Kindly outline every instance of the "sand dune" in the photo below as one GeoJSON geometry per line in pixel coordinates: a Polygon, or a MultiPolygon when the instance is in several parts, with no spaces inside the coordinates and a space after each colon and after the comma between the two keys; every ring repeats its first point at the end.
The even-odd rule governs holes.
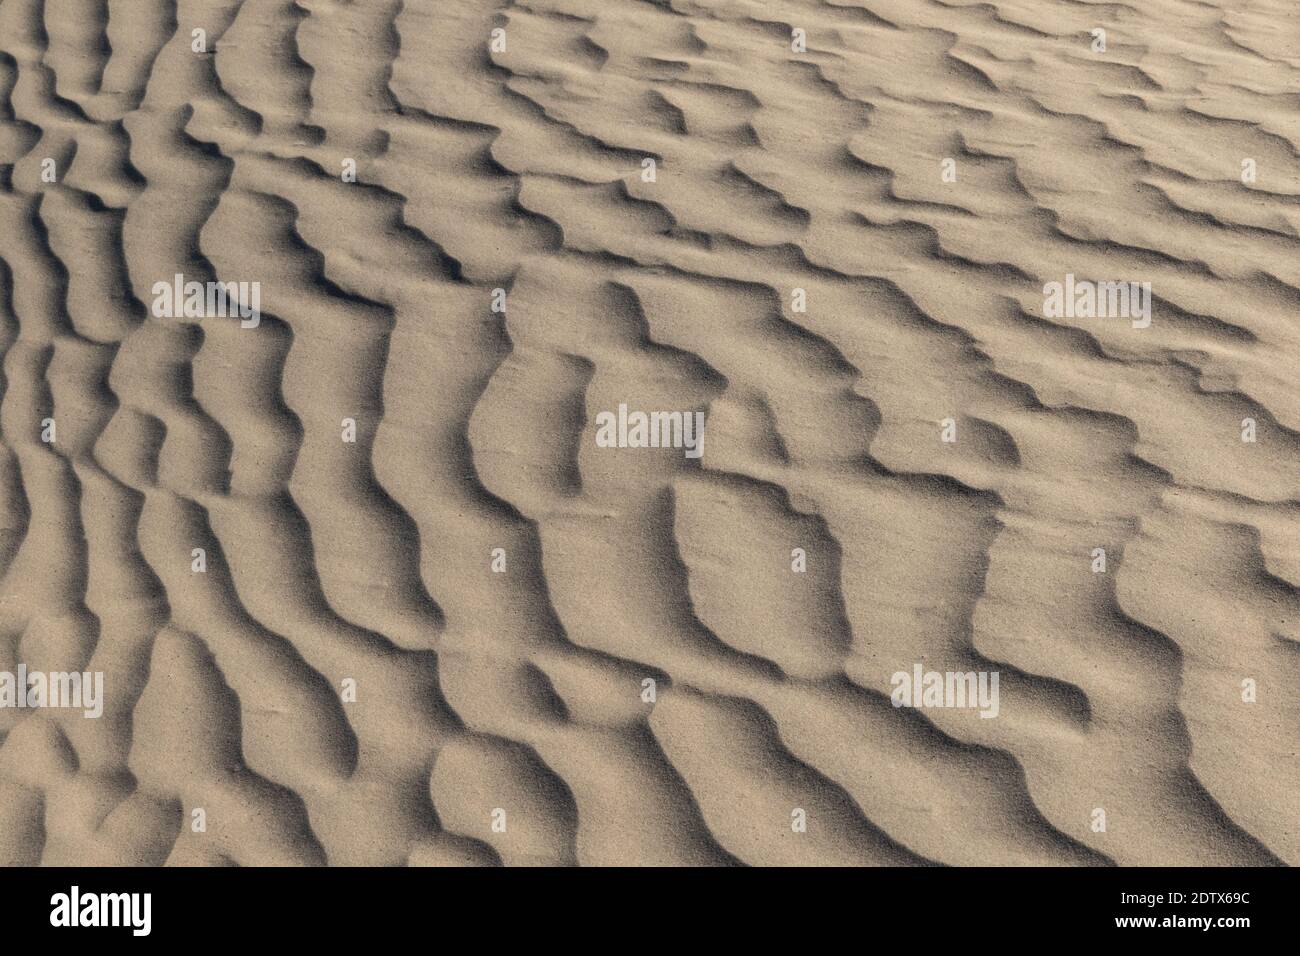
{"type": "Polygon", "coordinates": [[[0,0],[0,672],[103,674],[102,710],[0,702],[0,862],[8,864],[1294,865],[1300,863],[1300,388],[1300,61],[1285,0],[1117,3],[992,0],[0,0]],[[899,700],[898,680],[929,672],[997,678],[991,706],[899,700]],[[637,414],[661,413],[662,447],[637,447],[637,414]],[[177,275],[201,290],[196,312],[167,297],[177,275]]]}

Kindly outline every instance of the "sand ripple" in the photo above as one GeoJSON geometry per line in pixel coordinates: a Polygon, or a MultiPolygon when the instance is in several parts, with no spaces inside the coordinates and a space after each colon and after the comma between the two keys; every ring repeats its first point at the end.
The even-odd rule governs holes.
{"type": "Polygon", "coordinates": [[[104,672],[105,715],[0,709],[0,862],[30,864],[1300,864],[1300,697],[1300,323],[1300,70],[1287,3],[826,0],[0,0],[0,666],[104,672]],[[912,667],[1001,673],[1001,713],[893,708],[889,676],[912,667]],[[618,407],[707,412],[705,453],[597,447],[595,416],[618,407]],[[1066,276],[1151,282],[1154,321],[1043,317],[1043,285],[1066,276]],[[179,273],[200,281],[260,281],[262,320],[154,318],[152,285],[179,273]]]}

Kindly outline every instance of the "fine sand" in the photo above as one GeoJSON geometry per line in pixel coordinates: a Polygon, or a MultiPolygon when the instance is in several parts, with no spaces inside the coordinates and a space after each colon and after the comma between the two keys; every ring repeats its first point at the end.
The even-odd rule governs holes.
{"type": "Polygon", "coordinates": [[[225,0],[0,0],[0,671],[102,674],[102,715],[32,701],[0,707],[0,862],[7,864],[846,864],[1213,865],[1300,864],[1300,57],[1293,0],[225,0]],[[996,706],[894,706],[915,671],[998,677],[996,706]],[[1045,285],[1133,281],[1149,291],[1150,321],[1102,309],[1052,310],[1045,285]],[[187,282],[257,283],[259,318],[159,303],[178,274],[187,282]],[[638,411],[704,419],[703,444],[635,448],[638,411]]]}

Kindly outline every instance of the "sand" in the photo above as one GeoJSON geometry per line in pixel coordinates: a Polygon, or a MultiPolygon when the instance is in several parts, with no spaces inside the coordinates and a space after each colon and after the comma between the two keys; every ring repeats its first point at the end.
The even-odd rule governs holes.
{"type": "Polygon", "coordinates": [[[1287,0],[1145,0],[1141,4],[993,0],[0,0],[0,671],[103,675],[102,709],[11,701],[0,709],[0,861],[9,864],[1230,865],[1300,863],[1300,694],[1300,53],[1287,0]],[[964,676],[991,694],[978,707],[947,694],[964,676]]]}

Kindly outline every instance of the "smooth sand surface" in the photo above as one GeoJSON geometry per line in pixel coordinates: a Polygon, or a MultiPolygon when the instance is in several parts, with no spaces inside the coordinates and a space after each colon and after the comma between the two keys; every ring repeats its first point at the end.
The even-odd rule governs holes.
{"type": "Polygon", "coordinates": [[[1300,864],[1300,49],[1292,0],[992,0],[0,0],[0,670],[103,673],[103,716],[58,707],[0,709],[0,862],[12,864],[1085,864],[1300,864]],[[681,447],[604,447],[598,425],[619,407],[705,416],[700,457],[681,447]],[[1123,315],[1047,314],[1045,284],[1075,280],[1150,283],[1150,326],[1123,315]],[[894,674],[999,674],[997,717],[968,706],[894,707],[894,674]],[[155,283],[258,282],[260,324],[229,315],[160,316],[155,283]]]}

